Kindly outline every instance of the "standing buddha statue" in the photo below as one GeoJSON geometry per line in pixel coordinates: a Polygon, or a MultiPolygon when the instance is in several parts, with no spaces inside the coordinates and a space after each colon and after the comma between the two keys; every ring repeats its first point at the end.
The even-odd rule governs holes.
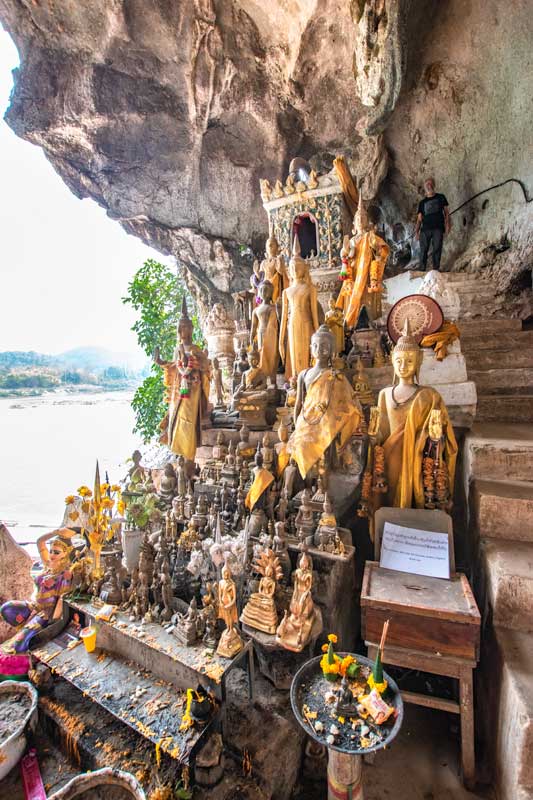
{"type": "Polygon", "coordinates": [[[264,276],[263,280],[271,283],[273,288],[272,295],[273,302],[276,303],[288,285],[287,271],[285,261],[283,257],[280,253],[279,245],[275,236],[273,235],[267,239],[266,245],[265,258],[261,263],[260,268],[264,276]]]}
{"type": "Polygon", "coordinates": [[[327,325],[334,337],[336,355],[343,353],[345,348],[344,323],[343,313],[341,309],[336,307],[336,302],[334,294],[332,294],[328,302],[329,309],[325,315],[325,324],[327,325]]]}
{"type": "Polygon", "coordinates": [[[250,343],[253,348],[256,344],[260,354],[259,368],[275,385],[279,358],[278,345],[278,320],[276,307],[273,302],[274,287],[270,281],[264,280],[259,289],[259,295],[262,301],[253,311],[251,324],[250,343]]]}
{"type": "Polygon", "coordinates": [[[230,568],[226,562],[222,568],[221,577],[218,586],[218,618],[223,620],[226,626],[221,637],[216,651],[218,655],[228,658],[233,658],[243,647],[243,642],[235,626],[238,620],[236,587],[231,575],[230,568]]]}
{"type": "Polygon", "coordinates": [[[362,305],[369,307],[373,318],[381,317],[381,297],[383,289],[382,278],[390,250],[385,241],[376,234],[368,218],[364,205],[361,192],[359,192],[359,202],[357,211],[354,218],[353,235],[349,243],[349,250],[346,257],[349,280],[343,288],[337,300],[337,307],[343,309],[346,327],[350,328],[355,327],[362,305]]]}
{"type": "Polygon", "coordinates": [[[184,296],[181,316],[178,322],[178,334],[179,342],[175,355],[175,360],[169,362],[160,360],[158,347],[154,354],[154,361],[164,369],[164,379],[167,392],[168,412],[160,426],[163,433],[159,441],[166,445],[175,453],[183,456],[190,461],[194,461],[196,450],[201,441],[201,419],[207,412],[209,401],[209,366],[207,357],[204,351],[192,342],[193,325],[188,315],[186,301],[184,296]]]}
{"type": "Polygon", "coordinates": [[[318,312],[317,291],[308,274],[308,266],[301,256],[299,240],[297,235],[294,239],[293,255],[290,262],[291,284],[282,294],[282,312],[279,341],[279,350],[281,357],[285,362],[285,373],[287,378],[296,375],[310,366],[310,354],[309,343],[313,334],[318,328],[318,312]],[[285,341],[287,337],[287,348],[285,341]]]}

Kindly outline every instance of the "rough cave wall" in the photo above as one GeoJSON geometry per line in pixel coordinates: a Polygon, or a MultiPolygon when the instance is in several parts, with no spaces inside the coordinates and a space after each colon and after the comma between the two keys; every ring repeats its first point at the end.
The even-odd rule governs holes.
{"type": "MultiPolygon", "coordinates": [[[[529,0],[514,0],[509,5],[493,0],[430,0],[412,14],[408,22],[408,65],[402,93],[388,124],[385,139],[391,154],[392,166],[381,194],[392,215],[398,210],[413,219],[424,176],[434,175],[439,190],[445,193],[453,209],[478,192],[511,177],[521,179],[533,197],[533,127],[531,120],[533,109],[533,72],[532,65],[533,17],[529,0]]],[[[453,216],[453,230],[446,247],[448,268],[493,267],[490,271],[503,289],[513,283],[519,274],[533,267],[533,204],[527,205],[518,184],[509,184],[483,195],[453,216]],[[499,242],[507,236],[512,246],[498,256],[499,242]]]]}
{"type": "MultiPolygon", "coordinates": [[[[125,229],[184,263],[203,303],[224,300],[247,281],[253,251],[259,252],[266,234],[266,217],[259,198],[258,178],[283,178],[293,155],[314,156],[314,163],[328,168],[335,153],[345,151],[357,176],[365,173],[371,163],[380,180],[366,181],[365,194],[372,198],[388,170],[377,197],[385,223],[402,222],[408,235],[423,176],[432,173],[454,207],[472,194],[507,177],[520,177],[531,189],[533,136],[530,123],[533,88],[530,48],[533,24],[528,0],[514,0],[510,9],[497,0],[271,0],[268,6],[255,0],[93,0],[84,4],[69,0],[0,0],[0,18],[19,48],[21,64],[7,121],[19,135],[43,147],[50,161],[77,196],[95,198],[125,229]],[[368,103],[378,94],[386,107],[384,136],[363,137],[366,114],[375,121],[380,115],[360,104],[357,93],[368,103]],[[370,60],[367,74],[360,50],[366,46],[370,60]],[[402,64],[407,69],[401,90],[402,64]],[[380,40],[388,25],[391,36],[380,40]]],[[[455,229],[447,249],[449,266],[487,265],[506,286],[532,259],[532,215],[516,185],[487,194],[454,218],[455,229]],[[471,256],[484,246],[499,242],[506,233],[513,245],[499,256],[490,247],[473,263],[471,256]]]]}

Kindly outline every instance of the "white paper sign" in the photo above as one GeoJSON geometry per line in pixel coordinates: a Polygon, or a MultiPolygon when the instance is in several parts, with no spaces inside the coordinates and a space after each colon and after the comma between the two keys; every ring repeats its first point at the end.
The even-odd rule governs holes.
{"type": "Polygon", "coordinates": [[[421,575],[449,579],[450,573],[448,534],[410,528],[386,522],[383,529],[380,566],[386,568],[421,575]]]}

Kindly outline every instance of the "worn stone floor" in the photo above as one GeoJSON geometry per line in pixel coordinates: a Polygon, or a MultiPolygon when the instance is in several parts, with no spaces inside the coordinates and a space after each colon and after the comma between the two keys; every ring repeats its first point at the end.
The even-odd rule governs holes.
{"type": "MultiPolygon", "coordinates": [[[[452,800],[495,800],[490,792],[471,793],[463,788],[459,775],[459,734],[455,720],[445,713],[407,705],[403,729],[391,749],[376,755],[374,764],[365,764],[364,771],[365,800],[452,800]]],[[[40,741],[48,752],[42,753],[40,762],[44,781],[49,792],[55,790],[75,773],[63,757],[47,743],[40,741]]],[[[325,774],[315,776],[302,784],[295,795],[295,800],[324,800],[326,796],[325,774]]],[[[196,791],[194,795],[195,800],[213,799],[236,800],[236,787],[234,778],[211,790],[196,791]]],[[[24,794],[18,769],[14,769],[6,780],[0,783],[0,797],[7,797],[11,800],[24,800],[24,794]]],[[[255,795],[245,780],[241,797],[251,798],[255,795]]]]}
{"type": "MultiPolygon", "coordinates": [[[[473,794],[463,787],[459,774],[459,754],[460,740],[458,720],[443,712],[408,705],[405,709],[404,724],[398,737],[389,750],[377,753],[373,765],[364,765],[364,786],[365,800],[446,800],[494,800],[490,790],[473,794]]],[[[294,800],[324,800],[326,796],[325,783],[314,780],[303,784],[294,800]]]]}

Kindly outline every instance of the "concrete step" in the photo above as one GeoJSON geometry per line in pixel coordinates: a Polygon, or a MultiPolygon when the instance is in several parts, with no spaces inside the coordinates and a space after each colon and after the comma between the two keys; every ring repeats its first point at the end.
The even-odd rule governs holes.
{"type": "Polygon", "coordinates": [[[464,320],[460,319],[457,323],[463,336],[478,336],[482,333],[501,333],[506,332],[521,331],[522,327],[522,321],[518,319],[498,318],[480,318],[464,320]]]}
{"type": "Polygon", "coordinates": [[[498,800],[530,800],[533,796],[533,673],[531,667],[533,656],[533,635],[497,628],[495,634],[499,666],[497,674],[494,697],[498,707],[497,719],[493,733],[496,740],[495,757],[496,787],[498,800]]]}
{"type": "Polygon", "coordinates": [[[515,367],[510,365],[514,362],[506,359],[503,368],[482,370],[472,368],[468,372],[468,379],[475,382],[478,395],[484,396],[489,395],[524,395],[533,394],[533,369],[525,367],[515,367]]]}
{"type": "Polygon", "coordinates": [[[477,404],[476,421],[486,423],[490,422],[513,423],[528,423],[533,422],[533,397],[530,395],[522,395],[478,395],[477,404]]]}
{"type": "Polygon", "coordinates": [[[515,481],[533,481],[533,429],[532,425],[487,423],[476,423],[466,436],[464,448],[467,465],[467,474],[477,480],[502,481],[506,480],[515,481]]]}
{"type": "Polygon", "coordinates": [[[463,353],[467,353],[479,350],[490,350],[500,352],[514,351],[520,349],[528,349],[533,347],[533,331],[506,331],[492,333],[488,332],[477,335],[469,333],[461,336],[461,348],[463,353]]]}
{"type": "Polygon", "coordinates": [[[533,370],[533,348],[517,346],[506,351],[498,350],[470,349],[464,354],[469,374],[471,370],[486,370],[493,369],[503,362],[512,364],[513,368],[528,368],[533,370]]]}
{"type": "Polygon", "coordinates": [[[493,624],[513,630],[533,633],[533,616],[530,611],[533,606],[533,542],[486,539],[481,544],[481,554],[486,583],[486,597],[492,612],[493,624]]]}
{"type": "Polygon", "coordinates": [[[509,481],[475,480],[471,486],[470,499],[471,514],[476,524],[476,528],[481,539],[513,540],[533,543],[533,485],[527,482],[509,481]]]}

